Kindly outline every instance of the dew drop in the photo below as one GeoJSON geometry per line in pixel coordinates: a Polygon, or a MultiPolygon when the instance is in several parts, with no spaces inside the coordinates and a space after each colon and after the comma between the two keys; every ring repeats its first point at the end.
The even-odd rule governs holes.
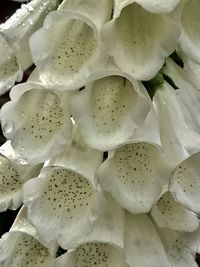
{"type": "Polygon", "coordinates": [[[14,130],[14,124],[11,120],[10,122],[6,122],[3,126],[2,129],[3,127],[3,131],[5,134],[9,134],[13,132],[14,130]]]}

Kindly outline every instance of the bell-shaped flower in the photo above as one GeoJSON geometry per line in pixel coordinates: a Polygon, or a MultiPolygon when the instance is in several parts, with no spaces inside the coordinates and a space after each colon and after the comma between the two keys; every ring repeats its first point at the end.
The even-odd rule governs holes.
{"type": "Polygon", "coordinates": [[[111,18],[112,4],[112,0],[104,0],[100,1],[96,0],[75,0],[73,1],[64,1],[60,7],[59,10],[51,13],[47,16],[41,29],[34,33],[30,39],[30,45],[34,62],[38,68],[41,79],[46,86],[56,85],[59,90],[68,90],[77,89],[84,86],[86,79],[95,68],[104,64],[108,57],[103,50],[99,38],[99,34],[100,28],[111,18]]]}
{"type": "Polygon", "coordinates": [[[4,211],[8,209],[17,209],[22,203],[22,186],[26,181],[35,176],[39,174],[39,172],[43,165],[27,166],[22,166],[18,164],[16,159],[16,155],[9,141],[8,141],[0,147],[0,212],[4,211]]]}
{"type": "Polygon", "coordinates": [[[195,260],[196,252],[198,251],[200,234],[200,229],[198,229],[194,232],[190,233],[184,233],[171,230],[167,228],[162,228],[156,227],[156,231],[157,230],[159,234],[165,249],[166,253],[172,267],[198,267],[198,266],[195,260]]]}
{"type": "Polygon", "coordinates": [[[192,0],[188,1],[185,1],[181,16],[181,33],[179,43],[180,47],[189,58],[198,63],[200,63],[200,37],[199,37],[200,19],[199,15],[200,9],[200,2],[197,0],[192,0]]]}
{"type": "Polygon", "coordinates": [[[199,151],[200,143],[200,119],[198,115],[200,111],[200,92],[194,88],[192,84],[183,70],[170,60],[166,62],[167,65],[164,71],[173,81],[178,89],[176,90],[166,82],[157,90],[153,100],[159,123],[160,131],[160,136],[163,149],[168,158],[173,168],[190,155],[199,151]]]}
{"type": "Polygon", "coordinates": [[[0,25],[0,48],[1,52],[0,75],[0,95],[6,92],[10,88],[14,85],[15,81],[20,81],[22,78],[22,71],[26,69],[31,66],[33,62],[29,46],[29,39],[32,34],[42,25],[44,19],[48,13],[52,10],[56,9],[61,1],[59,0],[34,0],[26,4],[22,4],[21,8],[16,11],[6,22],[0,25]]]}
{"type": "Polygon", "coordinates": [[[104,190],[110,192],[117,202],[123,207],[132,213],[144,213],[149,212],[155,202],[157,201],[162,190],[162,185],[167,184],[169,179],[169,170],[165,162],[160,148],[154,144],[142,142],[126,143],[114,151],[109,151],[107,160],[102,163],[98,170],[98,178],[104,190]]]}
{"type": "Polygon", "coordinates": [[[196,215],[192,212],[186,209],[181,205],[177,202],[175,200],[171,194],[171,193],[167,191],[167,192],[163,193],[159,200],[157,202],[153,207],[151,213],[152,216],[156,222],[160,227],[167,227],[174,230],[180,231],[191,232],[196,230],[199,226],[199,220],[196,215]]]}
{"type": "Polygon", "coordinates": [[[73,118],[78,124],[84,139],[87,143],[90,146],[103,151],[109,150],[128,140],[135,132],[139,128],[143,126],[151,110],[152,105],[150,98],[142,84],[136,81],[128,75],[119,70],[115,65],[109,64],[103,69],[97,71],[92,74],[87,81],[85,88],[73,96],[70,104],[73,118]]]}
{"type": "Polygon", "coordinates": [[[34,228],[26,218],[26,211],[23,207],[19,213],[12,227],[9,232],[4,234],[0,240],[0,266],[3,267],[55,267],[55,258],[54,258],[57,247],[56,243],[54,242],[47,244],[42,243],[34,228]]]}
{"type": "MultiPolygon", "coordinates": [[[[178,40],[179,32],[178,27],[172,18],[168,15],[152,13],[146,9],[142,7],[142,2],[149,3],[153,1],[120,1],[118,5],[123,5],[122,8],[116,5],[114,9],[113,19],[104,26],[101,33],[101,38],[109,55],[113,57],[114,61],[118,66],[122,70],[138,80],[147,80],[153,78],[162,66],[167,56],[172,53],[176,46],[178,40]]],[[[161,2],[160,0],[155,2],[161,2]]]]}
{"type": "Polygon", "coordinates": [[[75,241],[87,235],[92,231],[94,222],[97,220],[105,206],[105,201],[99,187],[94,180],[96,169],[92,166],[98,166],[102,160],[102,153],[101,155],[101,160],[99,156],[100,151],[96,151],[97,155],[96,156],[94,150],[90,151],[87,147],[82,144],[78,144],[72,140],[71,149],[67,146],[65,151],[61,151],[61,155],[57,156],[60,161],[56,159],[50,161],[42,171],[39,177],[28,181],[24,186],[24,202],[28,209],[28,217],[35,226],[42,239],[46,241],[57,239],[59,244],[66,248],[75,241]],[[84,163],[84,154],[88,155],[87,156],[84,163]],[[78,153],[80,153],[79,157],[75,158],[78,153]],[[90,153],[91,158],[88,157],[90,153]],[[79,164],[79,158],[81,159],[79,164]]]}
{"type": "Polygon", "coordinates": [[[83,239],[79,240],[77,244],[72,247],[63,255],[56,259],[56,267],[62,267],[67,266],[71,267],[80,266],[94,266],[101,267],[105,266],[110,267],[114,266],[119,267],[124,267],[128,265],[125,263],[124,250],[124,213],[122,209],[108,196],[107,200],[108,202],[106,209],[102,215],[97,221],[94,226],[94,228],[90,235],[83,239]]]}
{"type": "Polygon", "coordinates": [[[38,84],[29,82],[15,86],[11,91],[10,95],[11,101],[7,103],[2,107],[0,115],[3,132],[6,137],[11,140],[12,145],[18,157],[19,162],[22,164],[34,164],[39,162],[43,162],[57,153],[61,147],[71,140],[71,131],[72,125],[70,117],[70,113],[68,107],[68,102],[71,94],[66,92],[62,93],[55,93],[51,90],[46,89],[38,84]]]}
{"type": "Polygon", "coordinates": [[[169,261],[165,250],[159,235],[151,219],[146,214],[142,215],[134,215],[127,212],[126,214],[125,227],[125,249],[126,261],[130,267],[140,266],[143,267],[172,267],[169,261]]]}
{"type": "Polygon", "coordinates": [[[193,211],[194,212],[199,214],[200,212],[199,193],[200,195],[200,174],[199,167],[200,153],[196,153],[185,160],[179,164],[173,172],[171,178],[170,183],[170,187],[169,189],[175,199],[184,206],[188,209],[193,211]]]}

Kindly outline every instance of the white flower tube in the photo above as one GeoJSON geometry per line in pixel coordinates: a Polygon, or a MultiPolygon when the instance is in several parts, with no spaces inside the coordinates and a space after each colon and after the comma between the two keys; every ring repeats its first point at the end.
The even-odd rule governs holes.
{"type": "Polygon", "coordinates": [[[42,86],[35,83],[24,83],[14,87],[10,93],[11,101],[7,103],[2,107],[0,115],[3,132],[6,137],[11,140],[12,145],[15,150],[21,164],[33,164],[45,161],[57,153],[61,147],[71,140],[71,130],[72,126],[68,106],[68,102],[70,97],[70,93],[55,93],[51,90],[45,90],[42,86]]]}
{"type": "Polygon", "coordinates": [[[139,266],[144,267],[172,267],[169,261],[162,243],[160,238],[151,220],[148,215],[133,215],[127,212],[126,214],[125,227],[125,249],[126,261],[129,265],[131,267],[139,266]]]}
{"type": "Polygon", "coordinates": [[[49,86],[52,84],[56,85],[59,90],[70,90],[77,89],[84,86],[86,80],[95,67],[104,65],[108,57],[102,49],[99,37],[99,31],[102,25],[110,19],[112,8],[112,3],[110,0],[98,1],[84,1],[68,1],[64,2],[58,11],[53,12],[47,16],[41,29],[35,33],[33,35],[30,40],[31,49],[34,62],[39,70],[40,76],[43,83],[49,86]]]}
{"type": "Polygon", "coordinates": [[[96,156],[95,151],[87,149],[81,144],[73,144],[78,141],[72,141],[72,149],[67,148],[65,152],[66,156],[61,152],[57,159],[52,160],[42,171],[39,177],[31,180],[24,185],[24,202],[28,209],[28,217],[35,226],[42,239],[48,241],[57,239],[59,244],[66,248],[81,238],[86,236],[92,231],[94,222],[98,219],[104,208],[105,202],[102,193],[97,190],[98,185],[94,181],[95,173],[100,159],[98,151],[96,156]],[[85,162],[81,156],[78,158],[74,157],[80,152],[83,157],[86,151],[87,157],[85,162]],[[78,159],[80,159],[80,164],[79,166],[78,159]]]}
{"type": "Polygon", "coordinates": [[[170,192],[165,192],[160,198],[157,203],[153,206],[151,213],[152,216],[156,222],[160,227],[167,227],[174,230],[180,231],[191,232],[195,230],[199,227],[199,221],[196,215],[192,212],[186,209],[181,205],[175,201],[170,192]]]}
{"type": "MultiPolygon", "coordinates": [[[[172,18],[162,14],[155,14],[150,12],[134,1],[133,3],[126,4],[121,10],[115,7],[114,12],[113,19],[106,24],[103,28],[101,37],[108,53],[112,57],[119,68],[133,77],[138,80],[147,80],[155,76],[164,63],[165,57],[172,53],[176,46],[178,40],[179,32],[177,25],[174,23],[172,18]]],[[[133,2],[133,1],[125,1],[128,2],[133,2]]]]}
{"type": "Polygon", "coordinates": [[[162,190],[162,185],[167,184],[169,177],[169,171],[165,164],[160,148],[153,144],[141,142],[137,142],[133,143],[129,143],[121,146],[114,151],[109,151],[108,158],[99,168],[97,174],[100,182],[104,190],[110,192],[117,202],[124,208],[133,213],[144,213],[149,212],[155,202],[157,201],[162,190]]]}
{"type": "Polygon", "coordinates": [[[199,194],[200,192],[199,190],[200,186],[200,174],[199,167],[200,153],[196,153],[185,160],[179,164],[172,174],[170,182],[170,187],[169,189],[172,194],[176,200],[188,209],[193,211],[194,212],[199,214],[200,212],[199,194]]]}
{"type": "Polygon", "coordinates": [[[23,267],[55,267],[55,258],[54,258],[57,247],[56,242],[47,244],[41,243],[41,242],[33,226],[29,222],[26,217],[26,212],[25,208],[22,208],[19,213],[12,227],[8,233],[4,234],[0,240],[0,265],[3,267],[14,267],[18,266],[23,267]]]}
{"type": "Polygon", "coordinates": [[[183,10],[181,16],[181,34],[179,42],[179,44],[181,48],[188,57],[197,63],[200,63],[200,57],[199,53],[200,49],[200,40],[199,36],[200,20],[199,16],[200,8],[200,2],[197,0],[191,0],[186,2],[183,8],[183,10]]]}
{"type": "Polygon", "coordinates": [[[18,164],[16,159],[16,155],[9,141],[8,141],[0,147],[0,203],[0,212],[4,211],[8,209],[17,209],[22,203],[22,187],[25,182],[31,178],[39,174],[39,172],[43,165],[27,166],[22,166],[18,164]]]}
{"type": "Polygon", "coordinates": [[[84,90],[81,91],[72,97],[71,108],[73,117],[77,123],[84,138],[88,145],[97,149],[105,151],[109,150],[128,140],[133,135],[138,128],[142,127],[146,120],[151,108],[151,101],[145,89],[142,84],[136,81],[128,75],[119,70],[116,66],[111,64],[102,69],[93,73],[88,79],[84,90]]]}
{"type": "Polygon", "coordinates": [[[125,263],[124,250],[124,214],[123,209],[119,207],[109,195],[106,196],[108,203],[106,209],[102,215],[97,221],[91,234],[85,238],[78,241],[78,243],[71,249],[69,249],[67,253],[56,259],[56,267],[61,267],[68,266],[72,267],[79,266],[83,266],[83,264],[91,266],[104,266],[113,267],[111,266],[124,267],[128,265],[125,263]]]}

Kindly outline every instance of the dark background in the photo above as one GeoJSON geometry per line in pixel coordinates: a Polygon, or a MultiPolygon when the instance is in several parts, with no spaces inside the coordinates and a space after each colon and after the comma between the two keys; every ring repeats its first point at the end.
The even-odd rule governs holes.
{"type": "MultiPolygon", "coordinates": [[[[21,5],[22,4],[14,1],[6,0],[1,0],[0,7],[0,23],[2,23],[14,13],[16,9],[20,7],[21,5]]],[[[13,211],[9,210],[5,212],[0,213],[0,237],[3,233],[8,232],[14,220],[19,209],[15,211],[13,211]]],[[[0,108],[5,102],[9,101],[9,93],[4,94],[6,95],[0,96],[0,108]]],[[[4,143],[6,139],[4,137],[0,128],[0,145],[4,143]]],[[[31,67],[24,75],[23,80],[25,82],[32,69],[31,67]]],[[[200,255],[197,255],[196,261],[200,267],[200,255]]],[[[26,3],[26,1],[23,2],[26,3]]]]}

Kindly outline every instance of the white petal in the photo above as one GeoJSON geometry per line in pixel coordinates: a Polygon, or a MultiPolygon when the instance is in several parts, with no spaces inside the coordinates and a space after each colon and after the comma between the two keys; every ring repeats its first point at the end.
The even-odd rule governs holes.
{"type": "Polygon", "coordinates": [[[200,22],[199,11],[200,13],[200,2],[197,0],[189,0],[191,1],[186,1],[185,5],[184,5],[181,17],[181,27],[182,29],[179,43],[182,49],[187,55],[187,56],[193,60],[198,63],[200,63],[200,58],[199,54],[200,48],[200,40],[199,36],[200,22]]]}
{"type": "Polygon", "coordinates": [[[71,104],[72,115],[79,126],[83,137],[89,146],[105,151],[111,149],[124,142],[130,137],[137,128],[141,127],[146,119],[150,108],[150,104],[146,95],[144,97],[142,85],[134,80],[129,76],[120,71],[116,68],[112,69],[106,68],[104,70],[94,73],[89,79],[89,81],[86,85],[86,89],[73,96],[71,104]]]}
{"type": "Polygon", "coordinates": [[[166,1],[160,0],[114,0],[114,16],[119,13],[121,12],[122,8],[124,8],[126,6],[135,2],[139,4],[144,8],[150,12],[155,13],[165,13],[173,11],[180,1],[181,0],[170,0],[166,1]]]}
{"type": "Polygon", "coordinates": [[[133,267],[137,266],[146,267],[171,267],[166,254],[164,248],[157,232],[153,224],[150,219],[147,215],[134,215],[127,213],[126,216],[125,244],[126,261],[129,265],[133,267]]]}
{"type": "Polygon", "coordinates": [[[112,195],[121,206],[133,213],[143,213],[149,211],[154,203],[158,199],[161,192],[161,186],[167,183],[169,174],[162,157],[159,148],[151,144],[145,143],[131,143],[120,147],[113,154],[109,152],[109,159],[104,162],[100,167],[97,173],[100,182],[104,190],[110,192],[112,195]]]}
{"type": "MultiPolygon", "coordinates": [[[[67,90],[78,89],[84,85],[87,78],[96,66],[100,66],[105,63],[108,57],[103,51],[99,41],[97,25],[87,16],[77,11],[68,11],[62,9],[56,12],[53,12],[46,17],[43,27],[32,36],[30,40],[30,45],[32,52],[33,59],[39,70],[41,79],[44,83],[55,88],[55,84],[59,90],[67,90]]],[[[102,20],[104,21],[104,16],[102,16],[102,20]]],[[[109,20],[110,16],[106,18],[109,20]]]]}
{"type": "Polygon", "coordinates": [[[109,55],[113,57],[116,64],[124,71],[138,80],[147,80],[155,76],[164,63],[165,57],[172,53],[176,46],[177,39],[179,34],[176,24],[173,23],[173,20],[163,15],[155,14],[149,12],[136,3],[129,5],[122,9],[119,17],[113,19],[104,26],[102,30],[102,39],[109,55]]]}
{"type": "Polygon", "coordinates": [[[53,92],[48,90],[45,90],[38,85],[25,83],[14,87],[11,94],[10,94],[12,101],[5,104],[1,111],[1,121],[4,134],[11,142],[21,164],[25,164],[29,163],[33,164],[43,162],[56,153],[57,153],[61,146],[70,140],[71,136],[71,124],[70,115],[67,104],[64,100],[70,98],[67,93],[63,96],[61,98],[53,92]]]}
{"type": "Polygon", "coordinates": [[[197,63],[192,60],[191,60],[186,56],[183,58],[182,58],[184,62],[184,69],[188,77],[191,81],[192,84],[193,82],[194,87],[198,89],[199,91],[200,89],[200,64],[197,63]]]}
{"type": "Polygon", "coordinates": [[[170,190],[175,199],[187,208],[193,211],[193,212],[200,213],[200,205],[199,201],[200,187],[200,174],[199,167],[200,153],[198,153],[193,155],[184,161],[179,164],[173,173],[171,179],[170,186],[170,190]]]}
{"type": "Polygon", "coordinates": [[[18,60],[13,50],[12,49],[1,34],[0,35],[0,49],[1,53],[0,72],[0,95],[4,94],[7,91],[14,85],[15,81],[20,81],[22,78],[22,73],[21,68],[19,64],[18,60]]]}
{"type": "Polygon", "coordinates": [[[62,243],[62,247],[67,248],[71,242],[74,242],[84,236],[88,235],[92,230],[94,222],[102,212],[102,208],[104,205],[104,200],[102,195],[94,189],[87,179],[79,174],[69,169],[66,169],[62,167],[46,167],[38,178],[30,180],[24,186],[24,202],[28,209],[28,216],[32,223],[34,224],[42,239],[46,241],[57,239],[59,244],[62,243]]]}
{"type": "Polygon", "coordinates": [[[170,193],[166,191],[161,197],[158,201],[154,206],[151,212],[152,217],[153,217],[157,224],[161,227],[167,227],[173,229],[173,230],[190,232],[195,230],[197,229],[199,225],[199,221],[196,215],[191,212],[187,210],[174,200],[170,193]]]}
{"type": "Polygon", "coordinates": [[[60,150],[58,154],[52,158],[44,165],[49,166],[61,166],[65,168],[70,168],[84,176],[86,176],[95,187],[97,183],[96,172],[96,171],[99,166],[103,160],[103,153],[99,151],[87,146],[84,141],[76,124],[73,127],[72,141],[68,144],[63,147],[62,150],[60,150]]]}
{"type": "Polygon", "coordinates": [[[9,142],[3,146],[5,147],[0,147],[0,153],[2,152],[8,156],[6,156],[2,154],[0,154],[0,211],[4,211],[8,209],[17,209],[22,203],[22,193],[21,189],[24,182],[38,174],[41,168],[41,165],[31,166],[26,166],[28,167],[21,166],[17,163],[13,154],[13,150],[9,142]],[[6,153],[4,150],[6,147],[6,153]]]}
{"type": "Polygon", "coordinates": [[[45,2],[42,0],[34,0],[29,3],[21,5],[21,8],[16,11],[5,23],[0,25],[0,32],[4,35],[6,39],[13,49],[18,59],[23,70],[24,70],[31,66],[33,62],[29,46],[29,39],[32,34],[39,28],[40,28],[46,15],[52,10],[56,9],[58,7],[60,0],[45,0],[45,2]]]}

